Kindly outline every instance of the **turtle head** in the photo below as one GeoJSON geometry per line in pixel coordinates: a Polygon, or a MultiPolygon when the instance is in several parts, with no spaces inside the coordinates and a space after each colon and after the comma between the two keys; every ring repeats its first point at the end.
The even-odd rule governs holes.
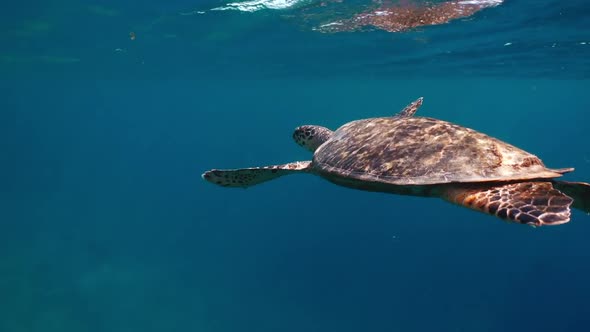
{"type": "Polygon", "coordinates": [[[305,125],[296,128],[293,134],[293,138],[297,144],[307,149],[312,152],[315,152],[316,149],[325,142],[332,136],[333,132],[329,129],[324,127],[311,125],[305,125]]]}

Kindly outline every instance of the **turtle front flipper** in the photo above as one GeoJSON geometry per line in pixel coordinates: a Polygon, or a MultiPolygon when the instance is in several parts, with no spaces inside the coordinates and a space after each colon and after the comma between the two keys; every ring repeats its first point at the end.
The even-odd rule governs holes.
{"type": "Polygon", "coordinates": [[[572,207],[580,210],[586,212],[584,213],[590,214],[590,183],[578,182],[559,181],[555,180],[553,184],[556,188],[568,195],[572,197],[574,200],[572,207]]]}
{"type": "Polygon", "coordinates": [[[396,114],[395,117],[400,117],[400,118],[413,116],[423,103],[423,97],[418,98],[418,99],[411,103],[407,106],[401,111],[396,114]]]}
{"type": "Polygon", "coordinates": [[[202,178],[207,181],[225,187],[240,187],[245,188],[265,182],[285,175],[304,172],[309,172],[311,165],[311,161],[299,161],[286,164],[238,169],[226,170],[221,170],[213,169],[202,174],[202,178]]]}
{"type": "Polygon", "coordinates": [[[553,187],[552,182],[522,182],[503,184],[454,184],[446,186],[442,194],[443,198],[451,202],[483,212],[491,214],[505,220],[533,226],[557,225],[569,222],[571,213],[570,209],[573,199],[553,187]]]}

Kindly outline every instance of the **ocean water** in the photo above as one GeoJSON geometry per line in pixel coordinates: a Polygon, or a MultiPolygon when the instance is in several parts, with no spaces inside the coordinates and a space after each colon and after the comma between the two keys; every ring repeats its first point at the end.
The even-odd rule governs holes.
{"type": "Polygon", "coordinates": [[[292,142],[292,129],[301,124],[318,124],[333,128],[355,119],[393,114],[421,95],[426,99],[418,114],[451,121],[490,134],[538,155],[550,167],[576,167],[567,180],[590,181],[590,134],[588,125],[590,62],[590,5],[585,1],[510,1],[442,25],[416,27],[396,34],[376,29],[331,34],[314,30],[325,15],[347,15],[365,10],[370,2],[265,1],[237,10],[226,1],[115,2],[55,0],[41,4],[31,1],[12,2],[3,9],[0,32],[0,332],[258,331],[588,331],[590,327],[590,216],[574,210],[571,222],[561,226],[534,228],[510,223],[438,200],[349,190],[308,175],[293,175],[244,190],[217,187],[201,180],[200,173],[212,168],[236,168],[310,159],[312,155],[292,142]]]}

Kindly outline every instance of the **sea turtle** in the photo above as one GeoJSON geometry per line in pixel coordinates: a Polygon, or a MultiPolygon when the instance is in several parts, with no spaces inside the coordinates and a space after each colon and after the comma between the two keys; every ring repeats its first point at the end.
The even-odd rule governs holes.
{"type": "Polygon", "coordinates": [[[422,103],[423,98],[419,98],[394,116],[358,120],[347,123],[335,131],[319,126],[305,125],[295,129],[293,137],[296,142],[314,153],[313,160],[292,162],[287,164],[230,170],[211,170],[204,173],[201,178],[218,185],[228,187],[248,187],[289,174],[308,173],[318,175],[338,185],[362,190],[428,197],[439,197],[451,202],[490,214],[508,221],[535,226],[564,224],[570,220],[570,205],[590,214],[590,183],[557,181],[553,180],[574,168],[548,169],[538,157],[509,144],[471,129],[433,118],[413,116],[422,103]]]}

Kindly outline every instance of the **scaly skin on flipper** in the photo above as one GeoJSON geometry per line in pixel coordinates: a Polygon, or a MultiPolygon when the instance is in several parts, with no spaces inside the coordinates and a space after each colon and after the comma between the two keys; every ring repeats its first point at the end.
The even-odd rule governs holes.
{"type": "Polygon", "coordinates": [[[212,183],[225,187],[238,187],[245,188],[271,180],[286,175],[304,172],[308,172],[312,161],[299,161],[286,164],[238,169],[228,170],[211,170],[202,174],[202,178],[212,183]]]}
{"type": "Polygon", "coordinates": [[[528,182],[501,184],[496,185],[490,184],[457,184],[449,185],[443,192],[442,197],[451,202],[496,216],[502,219],[532,226],[557,225],[569,222],[571,213],[570,209],[573,199],[553,187],[552,182],[546,182],[528,182]]]}

